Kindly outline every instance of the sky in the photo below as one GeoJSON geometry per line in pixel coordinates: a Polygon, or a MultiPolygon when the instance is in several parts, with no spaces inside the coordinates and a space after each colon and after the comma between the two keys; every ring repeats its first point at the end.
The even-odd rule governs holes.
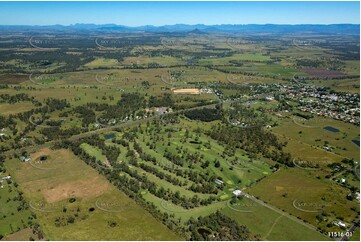
{"type": "Polygon", "coordinates": [[[176,24],[204,24],[208,25],[221,24],[322,24],[349,23],[360,24],[360,2],[356,1],[352,2],[341,1],[337,2],[273,2],[268,2],[0,2],[0,25],[49,25],[58,24],[67,25],[79,23],[110,24],[108,23],[130,26],[154,25],[156,26],[176,24]]]}

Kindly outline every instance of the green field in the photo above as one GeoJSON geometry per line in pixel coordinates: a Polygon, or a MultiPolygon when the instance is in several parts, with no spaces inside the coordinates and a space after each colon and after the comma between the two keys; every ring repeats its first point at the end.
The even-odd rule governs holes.
{"type": "Polygon", "coordinates": [[[237,202],[238,205],[230,205],[231,208],[227,207],[221,210],[223,213],[234,219],[239,223],[248,226],[252,231],[256,231],[259,233],[261,240],[321,240],[319,241],[327,240],[331,240],[324,235],[307,227],[304,225],[291,219],[272,210],[259,204],[258,204],[247,198],[242,198],[241,202],[237,202]],[[243,211],[252,211],[250,212],[241,212],[243,211]]]}
{"type": "MultiPolygon", "coordinates": [[[[322,176],[323,171],[309,171],[296,168],[288,168],[279,171],[273,175],[259,182],[249,190],[251,194],[272,205],[283,209],[287,212],[293,215],[301,218],[318,227],[329,230],[326,225],[339,217],[348,224],[351,225],[355,215],[351,208],[357,208],[359,202],[346,200],[347,192],[343,190],[341,186],[337,186],[330,180],[315,178],[322,176]],[[317,215],[322,215],[322,221],[318,220],[317,215]],[[324,213],[316,212],[314,211],[324,211],[324,213]],[[296,204],[303,204],[301,207],[296,204]],[[263,191],[270,191],[266,193],[263,191]]],[[[339,229],[335,226],[331,226],[332,231],[339,229]]]]}
{"type": "Polygon", "coordinates": [[[163,225],[132,200],[119,191],[100,176],[91,168],[66,150],[59,150],[55,151],[45,150],[41,150],[31,155],[34,159],[39,155],[45,154],[67,161],[56,169],[48,170],[37,169],[26,163],[22,163],[16,159],[9,160],[6,164],[7,168],[16,178],[21,185],[19,187],[24,193],[27,200],[32,203],[36,214],[47,239],[56,240],[68,240],[72,239],[76,240],[105,239],[112,240],[116,239],[133,240],[170,240],[181,239],[163,225]],[[98,199],[103,199],[106,204],[115,204],[119,207],[122,207],[121,211],[113,213],[101,210],[96,207],[96,203],[98,199]],[[37,206],[40,202],[44,203],[44,206],[37,206]],[[70,198],[75,198],[74,202],[69,201],[70,198]],[[112,228],[112,233],[107,232],[112,228]],[[67,207],[65,213],[63,207],[67,207]],[[97,229],[93,228],[95,223],[97,229]],[[95,211],[89,210],[91,207],[95,211]]]}
{"type": "MultiPolygon", "coordinates": [[[[32,216],[29,208],[27,204],[23,199],[19,200],[20,197],[18,188],[14,186],[14,182],[12,177],[10,184],[5,180],[0,183],[0,202],[3,206],[0,206],[0,234],[4,236],[8,235],[26,228],[30,226],[35,220],[32,216]]],[[[1,173],[1,178],[8,174],[1,173]]]]}

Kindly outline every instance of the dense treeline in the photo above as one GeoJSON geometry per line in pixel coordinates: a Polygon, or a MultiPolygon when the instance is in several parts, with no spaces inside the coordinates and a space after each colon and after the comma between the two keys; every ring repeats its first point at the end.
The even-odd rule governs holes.
{"type": "Polygon", "coordinates": [[[271,121],[264,112],[257,112],[255,109],[245,106],[241,103],[236,102],[231,104],[231,109],[227,110],[225,113],[226,119],[230,124],[246,128],[251,127],[258,127],[260,128],[264,126],[271,121]]]}
{"type": "Polygon", "coordinates": [[[319,58],[317,59],[296,59],[296,65],[297,67],[316,68],[328,69],[330,70],[341,71],[344,69],[345,65],[345,63],[337,59],[333,58],[319,58]]]}
{"type": "Polygon", "coordinates": [[[94,135],[93,136],[87,137],[83,139],[84,143],[97,147],[102,150],[102,153],[106,156],[108,160],[111,164],[115,164],[118,159],[118,155],[119,156],[121,152],[119,148],[113,145],[106,145],[104,141],[105,140],[98,137],[100,136],[94,135]]]}
{"type": "Polygon", "coordinates": [[[218,211],[205,217],[200,217],[196,219],[191,218],[187,223],[189,225],[191,233],[191,240],[198,241],[202,240],[231,241],[237,241],[252,240],[250,231],[247,227],[243,225],[239,225],[236,221],[218,211]]]}
{"type": "Polygon", "coordinates": [[[68,108],[70,107],[70,103],[65,99],[59,99],[51,98],[47,98],[45,101],[45,102],[48,107],[48,111],[51,112],[55,111],[56,110],[63,110],[64,108],[68,108]]]}
{"type": "Polygon", "coordinates": [[[153,97],[155,96],[150,96],[148,103],[148,106],[151,107],[173,107],[174,105],[174,101],[172,99],[170,94],[166,93],[161,98],[153,97]]]}
{"type": "Polygon", "coordinates": [[[235,149],[239,148],[244,150],[253,156],[259,154],[283,164],[285,164],[289,166],[293,166],[290,154],[283,151],[283,144],[278,141],[275,135],[263,129],[258,127],[246,128],[239,128],[220,124],[213,126],[210,130],[206,131],[206,134],[222,143],[227,145],[227,154],[233,157],[235,149]]]}
{"type": "Polygon", "coordinates": [[[184,112],[184,115],[188,118],[194,120],[198,120],[206,122],[210,122],[216,120],[218,120],[222,118],[222,112],[220,109],[202,108],[204,109],[191,110],[184,112]]]}
{"type": "Polygon", "coordinates": [[[73,109],[73,112],[77,114],[78,114],[79,118],[81,118],[82,122],[82,124],[84,127],[88,127],[91,123],[92,124],[96,122],[96,116],[95,112],[91,109],[84,105],[82,106],[78,106],[73,109]]]}
{"type": "Polygon", "coordinates": [[[29,97],[29,95],[24,93],[21,93],[13,95],[5,94],[1,94],[0,97],[0,103],[7,103],[11,104],[19,102],[29,101],[34,103],[34,105],[39,106],[41,106],[41,103],[34,99],[34,97],[29,97]]]}
{"type": "Polygon", "coordinates": [[[134,116],[144,114],[144,110],[143,110],[146,106],[146,100],[144,96],[138,93],[124,93],[121,97],[121,98],[117,103],[116,105],[102,105],[103,110],[101,110],[105,112],[99,117],[104,120],[112,120],[110,119],[122,120],[130,116],[134,116]]]}

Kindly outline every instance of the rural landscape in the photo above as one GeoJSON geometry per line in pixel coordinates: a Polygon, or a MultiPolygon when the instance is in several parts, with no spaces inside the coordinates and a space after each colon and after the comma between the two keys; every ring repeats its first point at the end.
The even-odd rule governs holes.
{"type": "Polygon", "coordinates": [[[306,25],[179,25],[132,27],[117,25],[76,24],[69,26],[22,26],[0,25],[0,240],[176,240],[238,240],[359,241],[360,237],[360,24],[306,25]]]}

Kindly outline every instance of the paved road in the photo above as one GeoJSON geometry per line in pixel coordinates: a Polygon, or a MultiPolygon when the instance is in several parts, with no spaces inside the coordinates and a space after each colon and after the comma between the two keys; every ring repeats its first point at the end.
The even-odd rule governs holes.
{"type": "Polygon", "coordinates": [[[359,165],[355,166],[354,171],[355,174],[360,181],[360,173],[361,172],[357,171],[357,168],[361,165],[357,164],[359,165]]]}
{"type": "MultiPolygon", "coordinates": [[[[352,234],[356,229],[357,228],[360,226],[360,221],[356,222],[353,226],[348,232],[348,234],[352,234]]],[[[346,234],[339,240],[342,241],[346,241],[348,240],[348,236],[346,236],[346,234]]]]}

